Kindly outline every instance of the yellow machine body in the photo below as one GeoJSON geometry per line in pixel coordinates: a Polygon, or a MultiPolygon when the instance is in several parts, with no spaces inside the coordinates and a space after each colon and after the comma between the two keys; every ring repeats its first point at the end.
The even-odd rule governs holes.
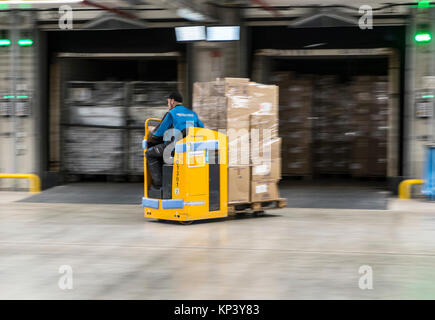
{"type": "Polygon", "coordinates": [[[148,197],[148,188],[151,182],[151,178],[148,172],[145,154],[147,149],[146,142],[148,138],[148,121],[158,121],[158,119],[148,119],[145,124],[144,155],[144,196],[142,203],[144,210],[144,216],[147,218],[178,221],[182,222],[206,219],[228,217],[228,192],[227,149],[227,135],[208,129],[192,127],[188,129],[186,137],[176,142],[172,172],[172,184],[171,189],[172,193],[170,199],[155,199],[148,197]]]}

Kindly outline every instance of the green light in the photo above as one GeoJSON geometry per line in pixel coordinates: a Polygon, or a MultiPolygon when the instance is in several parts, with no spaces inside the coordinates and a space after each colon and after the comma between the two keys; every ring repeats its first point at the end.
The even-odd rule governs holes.
{"type": "Polygon", "coordinates": [[[434,98],[435,96],[433,95],[423,95],[422,98],[434,98]]]}
{"type": "Polygon", "coordinates": [[[0,4],[0,10],[7,9],[9,8],[9,5],[7,4],[0,4]]]}
{"type": "Polygon", "coordinates": [[[29,97],[27,96],[17,96],[17,99],[26,99],[29,97]]]}
{"type": "Polygon", "coordinates": [[[0,46],[9,46],[11,43],[11,41],[7,39],[0,39],[0,46]]]}
{"type": "Polygon", "coordinates": [[[17,41],[18,45],[23,46],[29,46],[33,44],[33,40],[29,39],[21,39],[17,41]]]}
{"type": "Polygon", "coordinates": [[[425,43],[430,42],[432,38],[430,33],[419,33],[415,35],[415,41],[419,43],[425,43]]]}
{"type": "Polygon", "coordinates": [[[27,3],[23,3],[18,6],[22,9],[24,9],[31,8],[31,4],[27,3]]]}
{"type": "Polygon", "coordinates": [[[418,6],[418,8],[427,8],[431,7],[431,1],[423,0],[421,1],[419,1],[418,6]]]}
{"type": "Polygon", "coordinates": [[[12,99],[15,97],[13,96],[3,96],[4,99],[12,99]]]}

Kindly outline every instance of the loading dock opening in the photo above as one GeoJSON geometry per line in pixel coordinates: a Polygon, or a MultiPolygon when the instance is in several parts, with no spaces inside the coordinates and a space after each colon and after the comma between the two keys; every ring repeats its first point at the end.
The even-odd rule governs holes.
{"type": "Polygon", "coordinates": [[[185,68],[184,56],[179,52],[167,52],[165,53],[59,53],[50,69],[50,158],[49,169],[60,173],[63,181],[91,180],[122,179],[131,178],[135,181],[142,175],[143,165],[139,165],[141,154],[140,143],[143,138],[143,124],[140,118],[141,113],[145,119],[147,106],[161,113],[166,104],[167,91],[179,90],[186,93],[185,68]]]}
{"type": "Polygon", "coordinates": [[[385,176],[389,178],[398,177],[400,169],[399,167],[401,156],[400,152],[401,148],[399,136],[400,132],[400,76],[399,55],[395,49],[385,48],[375,49],[312,49],[294,50],[262,49],[255,52],[253,64],[253,78],[257,81],[265,83],[273,83],[273,73],[279,71],[289,71],[298,72],[302,74],[339,75],[339,81],[344,82],[354,75],[385,75],[388,83],[388,114],[387,125],[388,131],[386,141],[386,156],[387,164],[385,176]]]}

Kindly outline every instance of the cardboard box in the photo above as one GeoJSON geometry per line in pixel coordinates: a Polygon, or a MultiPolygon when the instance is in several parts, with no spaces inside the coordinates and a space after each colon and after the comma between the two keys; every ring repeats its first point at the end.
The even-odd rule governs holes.
{"type": "Polygon", "coordinates": [[[210,96],[210,83],[208,82],[195,82],[193,85],[193,105],[195,105],[196,99],[199,99],[206,96],[210,96]]]}
{"type": "Polygon", "coordinates": [[[276,180],[280,180],[281,178],[281,158],[276,158],[278,159],[274,159],[269,162],[265,162],[261,164],[251,166],[251,181],[255,181],[276,180]]]}
{"type": "Polygon", "coordinates": [[[294,72],[288,71],[285,72],[277,72],[273,73],[270,80],[276,84],[280,86],[280,88],[281,88],[283,84],[290,84],[291,81],[294,77],[294,72]]]}
{"type": "Polygon", "coordinates": [[[251,107],[249,97],[245,96],[227,96],[226,106],[225,111],[226,109],[226,128],[239,128],[239,121],[249,121],[249,115],[255,111],[251,107]]]}
{"type": "Polygon", "coordinates": [[[254,143],[273,140],[278,137],[278,120],[276,115],[268,114],[264,114],[254,113],[250,115],[250,123],[251,141],[254,143]]]}
{"type": "Polygon", "coordinates": [[[287,149],[282,149],[282,173],[288,175],[308,175],[312,173],[312,154],[311,149],[308,145],[303,146],[305,147],[293,146],[287,149]]]}
{"type": "Polygon", "coordinates": [[[367,158],[363,158],[365,159],[355,159],[351,161],[350,168],[351,174],[354,176],[367,176],[369,173],[369,159],[367,158]]]}
{"type": "Polygon", "coordinates": [[[278,108],[279,90],[278,86],[272,85],[266,85],[250,82],[248,88],[248,93],[250,100],[251,108],[253,112],[257,112],[267,114],[272,114],[278,117],[278,108]]]}
{"type": "Polygon", "coordinates": [[[228,186],[229,190],[228,195],[228,202],[245,203],[249,202],[250,196],[250,166],[242,166],[238,167],[228,167],[228,186]]]}
{"type": "Polygon", "coordinates": [[[262,201],[266,201],[277,200],[279,197],[279,192],[278,188],[277,181],[273,180],[269,181],[252,181],[251,184],[251,202],[262,201]]]}
{"type": "Polygon", "coordinates": [[[251,159],[251,163],[257,164],[258,163],[257,159],[264,161],[265,160],[269,161],[270,160],[277,159],[281,157],[281,146],[282,142],[281,138],[277,138],[272,140],[268,143],[262,144],[263,143],[255,144],[251,143],[251,153],[250,151],[251,159]]]}
{"type": "Polygon", "coordinates": [[[194,83],[193,88],[193,93],[194,99],[199,96],[203,97],[233,95],[247,95],[247,87],[249,83],[249,79],[245,78],[219,78],[214,81],[206,82],[198,82],[194,83]]]}
{"type": "Polygon", "coordinates": [[[250,140],[249,121],[241,121],[238,128],[229,128],[224,130],[228,138],[228,161],[230,166],[248,166],[250,163],[250,140]]]}
{"type": "Polygon", "coordinates": [[[228,166],[246,166],[250,165],[251,159],[250,161],[250,156],[249,139],[247,143],[245,137],[241,137],[228,143],[228,166]]]}
{"type": "Polygon", "coordinates": [[[370,176],[386,176],[387,174],[387,161],[386,157],[378,156],[369,159],[368,171],[370,176]]]}
{"type": "Polygon", "coordinates": [[[279,114],[279,129],[281,132],[288,131],[292,131],[296,129],[304,129],[309,130],[313,127],[313,123],[311,115],[302,113],[298,114],[293,114],[290,112],[283,110],[279,114]]]}
{"type": "Polygon", "coordinates": [[[314,172],[319,173],[331,173],[333,166],[333,161],[330,159],[323,159],[319,161],[316,159],[315,163],[314,161],[313,168],[314,172]]]}
{"type": "Polygon", "coordinates": [[[218,78],[214,83],[215,87],[214,92],[217,92],[220,96],[223,92],[226,96],[247,96],[248,94],[248,87],[250,79],[248,78],[218,78]],[[220,86],[224,86],[224,90],[220,89],[222,88],[216,89],[220,86]]]}
{"type": "Polygon", "coordinates": [[[297,176],[308,175],[312,174],[312,170],[311,163],[305,159],[287,159],[289,160],[284,160],[282,163],[282,170],[283,174],[297,176]]]}
{"type": "Polygon", "coordinates": [[[358,138],[360,139],[355,139],[352,145],[352,159],[362,159],[369,158],[370,154],[373,153],[372,145],[371,144],[371,140],[367,138],[358,138]]]}

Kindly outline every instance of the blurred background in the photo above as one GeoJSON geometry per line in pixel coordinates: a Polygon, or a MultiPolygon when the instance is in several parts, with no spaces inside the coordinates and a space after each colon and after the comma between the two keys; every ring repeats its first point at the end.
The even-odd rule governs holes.
{"type": "Polygon", "coordinates": [[[428,195],[435,199],[435,164],[435,128],[434,114],[435,86],[435,2],[411,0],[221,0],[128,0],[98,1],[76,0],[0,1],[0,173],[34,173],[41,178],[43,192],[29,197],[28,191],[28,180],[0,179],[0,298],[102,299],[205,299],[434,298],[434,202],[423,199],[404,201],[396,199],[399,182],[413,178],[412,197],[422,197],[422,178],[428,195]],[[266,128],[273,128],[271,175],[262,178],[251,164],[229,169],[230,197],[254,210],[261,201],[277,203],[278,210],[260,216],[246,215],[185,225],[144,219],[140,202],[143,195],[143,153],[144,121],[150,117],[161,118],[167,110],[167,94],[175,89],[183,93],[185,105],[197,112],[208,128],[263,126],[264,119],[236,109],[234,102],[249,100],[252,113],[268,105],[270,113],[266,128]],[[60,265],[74,268],[74,291],[58,287],[60,265]],[[374,269],[374,291],[358,287],[362,267],[368,265],[374,269]],[[273,190],[264,198],[257,198],[252,190],[273,190]],[[216,86],[224,91],[213,92],[216,86]]]}
{"type": "MultiPolygon", "coordinates": [[[[326,178],[380,181],[386,190],[396,192],[398,183],[406,177],[418,178],[423,175],[425,145],[433,140],[433,96],[435,69],[434,44],[429,38],[434,28],[434,8],[428,1],[354,1],[346,5],[334,0],[317,1],[245,0],[212,1],[194,0],[159,1],[155,0],[93,1],[35,1],[0,1],[0,66],[2,79],[0,83],[0,172],[35,173],[41,177],[43,189],[65,183],[77,181],[141,181],[143,122],[147,117],[162,117],[166,110],[166,94],[177,89],[184,95],[186,104],[192,108],[194,82],[226,77],[248,78],[259,83],[279,85],[279,135],[282,139],[282,175],[286,179],[306,181],[326,178]],[[235,26],[231,34],[211,30],[217,26],[235,26]],[[190,30],[175,31],[175,27],[197,27],[190,30]]],[[[25,189],[27,181],[1,179],[0,188],[6,190],[25,189]]]]}

